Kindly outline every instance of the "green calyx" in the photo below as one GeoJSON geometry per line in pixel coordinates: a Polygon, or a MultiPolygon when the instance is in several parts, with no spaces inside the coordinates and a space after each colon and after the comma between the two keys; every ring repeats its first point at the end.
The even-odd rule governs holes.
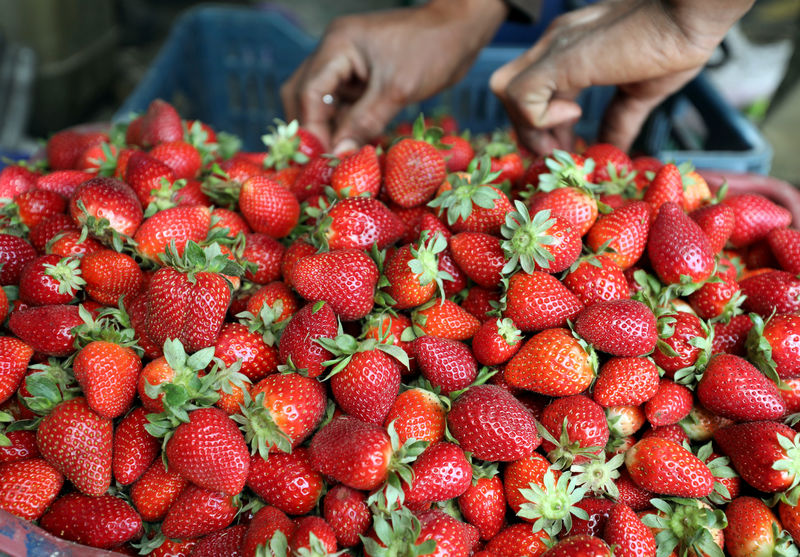
{"type": "Polygon", "coordinates": [[[23,402],[28,409],[39,415],[48,414],[55,406],[64,401],[74,398],[80,394],[81,390],[75,379],[71,368],[64,362],[51,357],[46,364],[34,364],[29,367],[36,372],[25,376],[25,386],[30,395],[23,398],[23,402]]]}
{"type": "Polygon", "coordinates": [[[426,142],[439,149],[446,147],[440,142],[444,134],[442,129],[436,126],[426,126],[424,114],[420,113],[412,127],[412,135],[413,139],[426,142]]]}
{"type": "Polygon", "coordinates": [[[241,184],[231,179],[230,175],[221,168],[217,163],[213,163],[209,174],[202,182],[201,189],[206,196],[213,202],[215,206],[231,209],[235,208],[239,198],[241,190],[241,184]]]}
{"type": "Polygon", "coordinates": [[[279,119],[274,120],[275,125],[270,127],[270,133],[262,136],[262,141],[268,149],[269,152],[264,162],[265,167],[279,170],[288,167],[291,163],[304,164],[309,161],[309,157],[300,151],[299,121],[294,120],[288,124],[279,119]]]}
{"type": "Polygon", "coordinates": [[[746,340],[746,347],[749,361],[755,365],[760,371],[774,382],[782,389],[789,389],[789,386],[778,376],[777,365],[772,356],[772,346],[764,335],[764,330],[769,318],[766,323],[762,317],[754,313],[750,313],[749,316],[753,324],[746,340]]]}
{"type": "Polygon", "coordinates": [[[603,455],[592,455],[586,462],[573,464],[571,470],[575,477],[579,485],[585,488],[590,492],[599,495],[607,496],[615,500],[620,495],[615,480],[621,476],[618,470],[624,461],[625,454],[621,453],[613,456],[610,460],[606,461],[603,455]]]}
{"type": "Polygon", "coordinates": [[[500,198],[502,194],[488,184],[499,176],[500,172],[491,172],[491,162],[488,156],[483,156],[472,171],[469,178],[465,179],[456,174],[450,176],[451,189],[446,191],[428,203],[429,207],[438,208],[446,212],[448,225],[452,226],[460,219],[464,221],[471,215],[474,205],[486,209],[494,209],[496,205],[496,200],[500,198]]]}
{"type": "Polygon", "coordinates": [[[541,437],[555,446],[555,448],[548,452],[548,458],[552,463],[553,468],[559,470],[565,469],[570,467],[577,456],[581,455],[590,458],[594,457],[603,450],[603,447],[582,447],[578,441],[571,441],[568,430],[568,418],[565,417],[562,424],[560,438],[556,439],[544,426],[537,422],[537,429],[541,437]]]}
{"type": "Polygon", "coordinates": [[[800,484],[800,433],[797,433],[793,438],[789,438],[781,434],[777,434],[777,441],[786,456],[776,461],[772,467],[774,470],[783,471],[792,479],[790,486],[784,491],[789,492],[800,484]]]}
{"type": "Polygon", "coordinates": [[[75,337],[74,347],[79,350],[94,341],[104,341],[132,348],[139,355],[143,355],[143,350],[137,343],[137,338],[130,322],[130,318],[123,306],[121,299],[118,308],[103,308],[96,317],[82,305],[78,305],[79,315],[84,323],[75,327],[71,331],[75,337]]]}
{"type": "Polygon", "coordinates": [[[201,272],[218,273],[223,275],[241,277],[244,273],[243,267],[238,263],[222,252],[220,245],[216,243],[203,247],[193,241],[187,241],[183,255],[179,255],[175,243],[171,241],[165,253],[161,254],[160,258],[164,264],[170,266],[187,275],[188,280],[195,282],[197,273],[201,272]]]}
{"type": "Polygon", "coordinates": [[[556,237],[548,234],[549,230],[555,225],[556,220],[550,217],[550,210],[539,211],[532,219],[526,205],[517,199],[514,203],[516,210],[506,215],[505,223],[501,227],[501,233],[505,240],[500,244],[508,259],[501,272],[505,275],[511,275],[521,267],[524,272],[531,273],[535,271],[537,266],[542,269],[548,269],[555,257],[547,247],[555,245],[558,241],[556,237]]]}
{"type": "Polygon", "coordinates": [[[443,282],[444,280],[453,281],[454,279],[450,273],[439,269],[439,254],[443,252],[447,246],[447,240],[442,234],[436,233],[428,241],[428,230],[422,232],[418,247],[411,246],[410,251],[413,258],[408,261],[408,266],[414,274],[418,276],[420,286],[423,286],[435,282],[439,291],[441,298],[445,297],[443,282]]]}
{"type": "Polygon", "coordinates": [[[557,482],[552,469],[548,469],[543,478],[544,488],[531,482],[528,489],[520,489],[520,492],[527,501],[523,503],[517,515],[521,518],[533,520],[533,532],[545,531],[551,538],[555,538],[562,529],[570,532],[572,525],[572,515],[587,521],[588,513],[583,509],[576,506],[585,496],[587,492],[586,488],[578,485],[577,479],[571,476],[570,472],[563,472],[557,482]]]}
{"type": "Polygon", "coordinates": [[[323,381],[342,371],[350,362],[354,354],[361,352],[367,352],[375,350],[379,350],[394,358],[408,369],[410,365],[408,355],[402,348],[394,344],[383,343],[375,339],[368,339],[360,341],[348,334],[340,334],[333,339],[324,337],[317,338],[315,341],[335,356],[331,359],[322,363],[326,366],[333,366],[323,381]]]}
{"type": "Polygon", "coordinates": [[[268,546],[264,544],[257,545],[255,557],[337,557],[346,554],[347,550],[344,550],[332,553],[327,551],[322,541],[312,532],[309,533],[309,540],[308,547],[301,547],[294,552],[290,552],[288,541],[285,534],[281,530],[277,530],[270,540],[268,546]]]}
{"type": "Polygon", "coordinates": [[[414,475],[411,465],[428,446],[430,442],[409,438],[400,446],[399,437],[392,421],[387,428],[393,452],[389,464],[389,473],[385,484],[367,499],[367,503],[385,512],[401,507],[405,499],[404,487],[412,484],[414,475]]]}
{"type": "Polygon", "coordinates": [[[417,542],[421,532],[421,523],[407,508],[403,507],[388,513],[378,513],[373,516],[373,527],[378,541],[366,536],[361,536],[365,552],[374,557],[415,557],[432,554],[436,549],[436,540],[429,540],[421,544],[417,542]]]}
{"type": "MultiPolygon", "coordinates": [[[[700,447],[696,452],[696,457],[706,464],[712,474],[716,479],[712,493],[705,499],[716,505],[724,505],[730,502],[732,498],[729,490],[719,479],[739,477],[737,473],[729,466],[730,462],[729,458],[724,456],[720,456],[709,461],[713,450],[711,441],[700,447]]],[[[691,451],[691,447],[685,442],[684,447],[691,451]]]]}
{"type": "Polygon", "coordinates": [[[80,265],[81,261],[79,258],[71,257],[64,257],[55,264],[44,264],[45,269],[44,273],[54,279],[58,284],[58,294],[73,294],[87,283],[81,275],[80,265]]]}
{"type": "Polygon", "coordinates": [[[288,323],[288,319],[278,321],[284,309],[282,300],[278,299],[270,306],[265,303],[262,307],[258,315],[254,315],[246,311],[238,313],[235,317],[239,318],[241,324],[247,326],[249,332],[261,335],[263,342],[269,346],[274,346],[280,337],[280,334],[288,323]]]}
{"type": "MultiPolygon", "coordinates": [[[[116,251],[121,252],[136,253],[136,249],[137,243],[132,237],[122,234],[113,228],[108,218],[99,218],[89,213],[83,201],[79,199],[77,205],[80,211],[79,222],[81,226],[81,234],[77,243],[83,242],[90,235],[116,251]]],[[[48,253],[51,245],[61,237],[57,234],[47,245],[48,253]]]]}
{"type": "Polygon", "coordinates": [[[239,424],[245,435],[245,440],[251,447],[252,454],[258,453],[263,459],[267,459],[271,448],[286,453],[292,453],[292,439],[275,423],[269,407],[265,403],[265,393],[258,394],[254,400],[247,401],[240,414],[231,417],[239,424]]]}
{"type": "Polygon", "coordinates": [[[146,208],[144,214],[145,218],[149,217],[162,210],[168,209],[176,206],[175,196],[178,191],[184,187],[187,183],[185,179],[181,179],[171,182],[164,176],[160,181],[158,188],[153,188],[150,193],[153,197],[153,199],[146,208]]]}
{"type": "Polygon", "coordinates": [[[497,318],[497,324],[498,334],[509,346],[513,346],[520,342],[522,338],[522,333],[514,324],[510,318],[497,318]]]}
{"type": "Polygon", "coordinates": [[[545,158],[545,164],[550,172],[539,175],[539,190],[547,192],[563,187],[578,187],[589,191],[594,185],[588,182],[586,177],[592,174],[595,164],[592,159],[585,159],[583,166],[578,166],[573,158],[568,152],[561,150],[554,150],[551,156],[545,158]]]}
{"type": "Polygon", "coordinates": [[[724,557],[723,550],[717,545],[710,530],[721,530],[728,526],[724,511],[712,509],[697,499],[677,498],[654,499],[649,502],[660,512],[656,514],[649,514],[642,518],[642,522],[649,527],[662,530],[656,535],[657,557],[666,557],[676,550],[679,555],[686,555],[691,550],[697,555],[706,555],[710,557],[724,557]]]}

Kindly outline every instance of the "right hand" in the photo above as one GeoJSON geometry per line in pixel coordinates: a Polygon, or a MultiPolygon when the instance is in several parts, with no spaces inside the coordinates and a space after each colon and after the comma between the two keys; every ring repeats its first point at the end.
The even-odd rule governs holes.
{"type": "Polygon", "coordinates": [[[295,72],[280,89],[287,119],[298,119],[305,128],[317,135],[327,148],[340,153],[375,138],[404,106],[428,98],[463,77],[481,49],[491,38],[505,17],[507,9],[501,0],[433,0],[424,6],[342,17],[333,21],[315,51],[295,72]],[[323,97],[333,101],[326,104],[323,97]]]}

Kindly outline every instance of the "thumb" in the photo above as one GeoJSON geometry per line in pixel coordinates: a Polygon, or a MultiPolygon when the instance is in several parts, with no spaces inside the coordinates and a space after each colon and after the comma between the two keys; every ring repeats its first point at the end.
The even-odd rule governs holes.
{"type": "Polygon", "coordinates": [[[628,152],[633,142],[637,136],[644,122],[650,113],[662,101],[662,96],[641,98],[631,96],[619,89],[606,109],[598,138],[599,142],[611,143],[624,151],[628,152]]]}
{"type": "Polygon", "coordinates": [[[338,153],[354,148],[371,140],[381,134],[389,123],[402,107],[388,98],[385,91],[375,83],[371,81],[364,93],[353,105],[340,109],[332,138],[333,152],[338,153]]]}

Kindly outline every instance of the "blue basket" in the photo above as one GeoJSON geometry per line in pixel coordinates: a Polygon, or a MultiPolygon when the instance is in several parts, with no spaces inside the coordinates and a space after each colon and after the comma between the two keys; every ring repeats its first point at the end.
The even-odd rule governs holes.
{"type": "MultiPolygon", "coordinates": [[[[278,14],[233,7],[201,6],[187,11],[175,25],[166,43],[146,75],[115,116],[115,120],[125,120],[131,113],[144,111],[151,100],[161,98],[173,103],[184,117],[201,119],[218,129],[239,135],[248,150],[264,149],[260,138],[275,117],[283,116],[278,87],[314,48],[314,40],[278,14]]],[[[745,172],[768,173],[773,150],[753,125],[725,102],[704,77],[700,76],[656,110],[645,126],[637,142],[637,149],[667,161],[691,160],[699,167],[745,172]]],[[[484,49],[469,72],[459,83],[437,96],[406,109],[399,118],[412,119],[420,110],[429,113],[444,111],[453,114],[462,127],[480,133],[508,126],[507,116],[500,101],[488,90],[489,77],[496,68],[521,54],[521,47],[493,45],[484,49]]],[[[585,90],[579,98],[584,115],[576,127],[577,134],[590,141],[595,138],[603,111],[613,95],[613,86],[585,90]]]]}

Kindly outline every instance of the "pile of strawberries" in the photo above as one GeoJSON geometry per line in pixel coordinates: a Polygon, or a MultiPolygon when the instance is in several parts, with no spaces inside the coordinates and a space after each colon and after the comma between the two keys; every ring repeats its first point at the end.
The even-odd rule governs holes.
{"type": "Polygon", "coordinates": [[[0,508],[66,540],[128,554],[215,556],[370,556],[593,557],[797,555],[800,536],[800,437],[795,428],[800,399],[800,232],[790,229],[790,212],[757,194],[716,192],[693,169],[628,155],[605,143],[534,160],[503,134],[466,140],[446,118],[436,127],[421,119],[389,138],[334,158],[297,123],[277,125],[265,138],[266,152],[239,152],[235,141],[197,121],[183,121],[171,105],[155,100],[146,113],[108,132],[61,131],[48,140],[44,164],[6,167],[0,174],[0,321],[0,508]]]}

